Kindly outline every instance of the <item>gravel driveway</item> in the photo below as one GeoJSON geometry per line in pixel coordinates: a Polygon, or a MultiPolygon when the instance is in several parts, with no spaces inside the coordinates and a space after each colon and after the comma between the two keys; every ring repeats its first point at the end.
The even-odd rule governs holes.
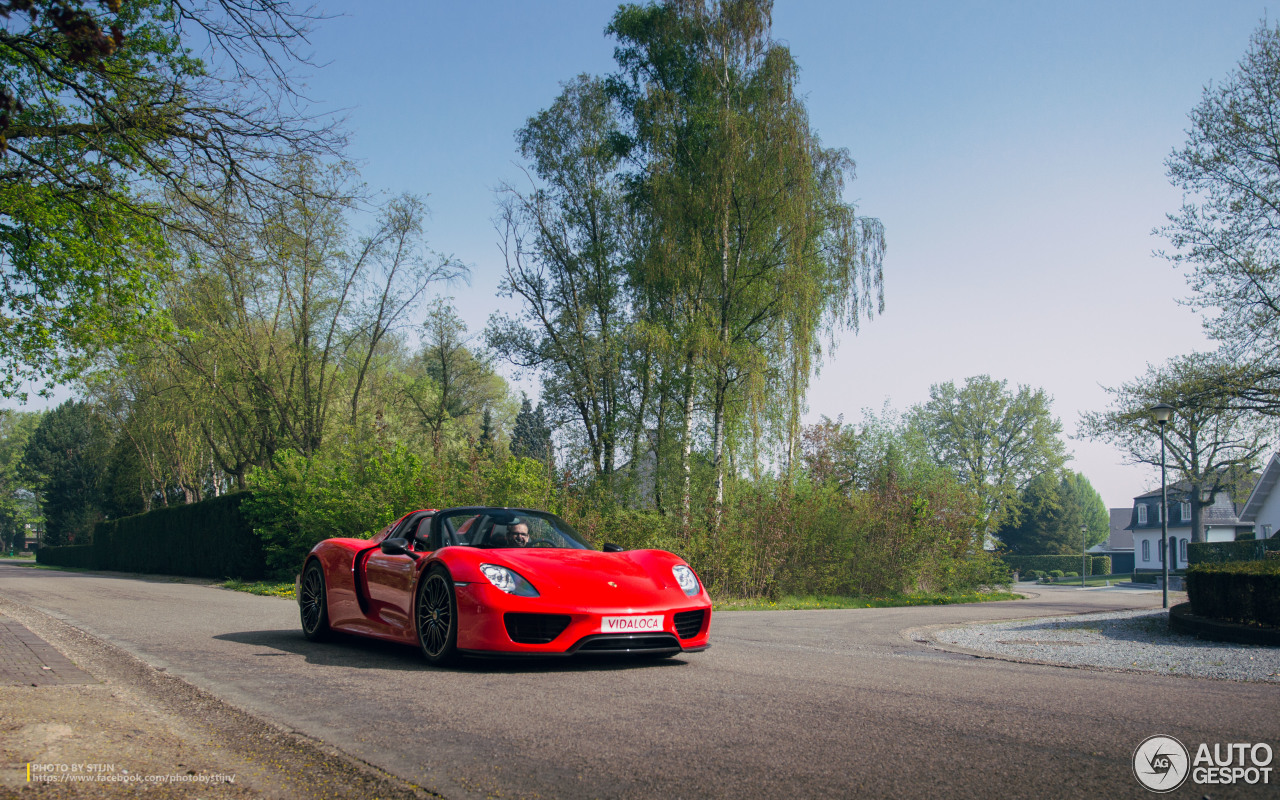
{"type": "Polygon", "coordinates": [[[939,645],[1021,661],[1243,681],[1280,682],[1280,648],[1205,641],[1169,630],[1167,611],[1159,609],[1113,612],[974,625],[933,631],[932,637],[939,645]]]}

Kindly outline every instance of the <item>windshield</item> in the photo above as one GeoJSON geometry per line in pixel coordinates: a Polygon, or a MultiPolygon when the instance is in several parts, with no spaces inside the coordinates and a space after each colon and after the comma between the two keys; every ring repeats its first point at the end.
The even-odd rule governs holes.
{"type": "Polygon", "coordinates": [[[592,549],[578,533],[564,521],[549,513],[521,509],[474,508],[441,512],[437,516],[440,520],[443,541],[448,544],[484,548],[535,548],[592,549]]]}

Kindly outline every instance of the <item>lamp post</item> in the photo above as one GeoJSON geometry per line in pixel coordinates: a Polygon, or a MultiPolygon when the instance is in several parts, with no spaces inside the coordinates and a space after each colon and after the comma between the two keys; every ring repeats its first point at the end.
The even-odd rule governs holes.
{"type": "Polygon", "coordinates": [[[1082,545],[1082,557],[1081,584],[1082,590],[1086,585],[1086,578],[1087,552],[1087,525],[1081,525],[1082,545]]]}
{"type": "Polygon", "coordinates": [[[1153,406],[1150,410],[1160,430],[1161,444],[1161,549],[1162,571],[1162,602],[1163,608],[1168,609],[1169,553],[1167,539],[1167,498],[1165,426],[1171,419],[1175,411],[1174,407],[1165,403],[1160,403],[1153,406]]]}

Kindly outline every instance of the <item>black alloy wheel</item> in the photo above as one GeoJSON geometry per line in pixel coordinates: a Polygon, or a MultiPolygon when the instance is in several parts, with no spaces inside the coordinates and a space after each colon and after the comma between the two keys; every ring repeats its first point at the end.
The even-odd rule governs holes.
{"type": "Polygon", "coordinates": [[[329,619],[327,609],[325,580],[322,567],[318,561],[313,560],[308,564],[301,581],[299,602],[303,632],[307,639],[314,641],[321,641],[327,638],[330,632],[329,619]]]}
{"type": "Polygon", "coordinates": [[[453,583],[446,570],[438,566],[432,568],[419,585],[416,607],[416,624],[420,646],[427,660],[434,665],[442,665],[450,663],[456,659],[457,626],[457,607],[453,583]]]}

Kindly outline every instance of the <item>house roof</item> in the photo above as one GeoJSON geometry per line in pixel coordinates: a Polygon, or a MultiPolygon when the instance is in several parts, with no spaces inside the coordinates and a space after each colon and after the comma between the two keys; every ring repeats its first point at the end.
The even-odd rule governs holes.
{"type": "MultiPolygon", "coordinates": [[[[1243,526],[1247,524],[1242,519],[1244,504],[1234,502],[1226,491],[1219,493],[1213,504],[1202,508],[1201,513],[1204,526],[1243,526]]],[[[1130,511],[1129,524],[1125,526],[1125,530],[1132,531],[1159,529],[1161,525],[1159,518],[1149,516],[1147,524],[1139,524],[1137,510],[1138,505],[1153,505],[1141,501],[1158,500],[1161,495],[1161,490],[1157,489],[1152,491],[1136,496],[1134,506],[1130,511]]],[[[1178,503],[1183,502],[1190,493],[1190,483],[1186,481],[1179,481],[1167,486],[1168,504],[1171,509],[1178,503]]],[[[1179,518],[1169,520],[1167,528],[1188,528],[1191,522],[1179,518]]]]}
{"type": "Polygon", "coordinates": [[[1134,545],[1131,531],[1127,529],[1133,512],[1131,508],[1114,508],[1108,509],[1109,513],[1110,533],[1106,548],[1111,549],[1132,549],[1134,545]]]}
{"type": "Polygon", "coordinates": [[[1258,513],[1278,481],[1280,481],[1280,454],[1273,454],[1267,464],[1245,503],[1240,513],[1241,522],[1255,522],[1258,513]]]}

